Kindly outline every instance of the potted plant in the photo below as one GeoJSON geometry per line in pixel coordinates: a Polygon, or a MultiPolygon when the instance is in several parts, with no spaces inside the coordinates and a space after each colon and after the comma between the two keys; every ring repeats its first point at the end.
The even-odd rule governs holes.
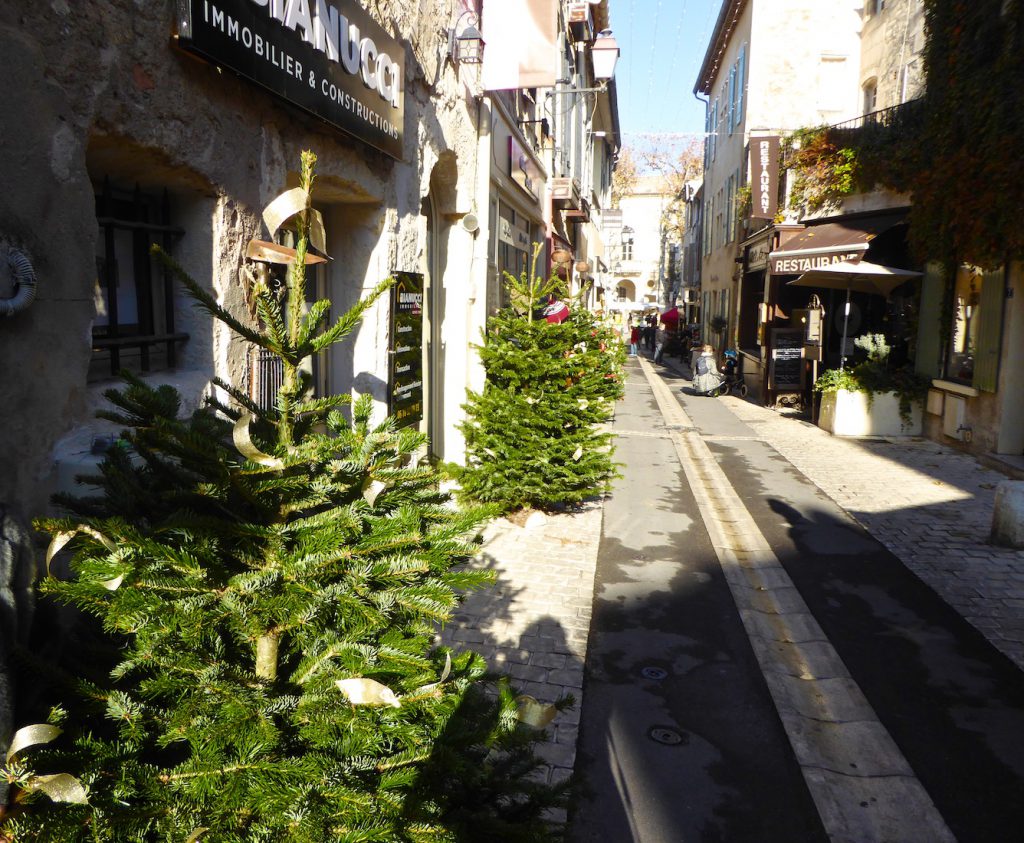
{"type": "Polygon", "coordinates": [[[818,425],[835,435],[852,436],[881,436],[920,435],[922,427],[922,408],[929,384],[927,379],[905,366],[894,368],[890,366],[890,347],[882,334],[869,334],[855,339],[854,345],[867,353],[865,359],[849,368],[826,370],[815,383],[814,390],[822,394],[818,425]]]}

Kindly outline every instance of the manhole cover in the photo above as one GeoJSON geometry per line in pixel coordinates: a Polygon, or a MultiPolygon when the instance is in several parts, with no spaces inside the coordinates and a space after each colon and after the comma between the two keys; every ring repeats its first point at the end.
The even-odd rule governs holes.
{"type": "Polygon", "coordinates": [[[684,739],[683,735],[671,728],[655,726],[651,728],[648,733],[649,737],[656,742],[665,745],[674,746],[684,743],[684,739]]]}
{"type": "Polygon", "coordinates": [[[648,679],[657,681],[664,680],[668,675],[667,671],[661,668],[652,666],[648,666],[641,669],[642,676],[648,679]]]}

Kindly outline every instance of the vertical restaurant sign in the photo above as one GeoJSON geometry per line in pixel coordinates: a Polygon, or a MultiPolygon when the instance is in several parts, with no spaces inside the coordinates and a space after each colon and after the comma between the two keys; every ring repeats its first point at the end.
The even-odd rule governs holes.
{"type": "Polygon", "coordinates": [[[422,274],[398,271],[391,274],[397,279],[391,290],[391,310],[389,392],[389,414],[397,417],[398,427],[404,427],[419,424],[423,416],[423,347],[422,343],[424,278],[422,274]]]}
{"type": "Polygon", "coordinates": [[[751,138],[751,174],[752,218],[771,219],[775,216],[778,206],[779,174],[779,148],[780,144],[778,135],[751,138]]]}
{"type": "Polygon", "coordinates": [[[402,160],[404,109],[402,85],[404,78],[404,48],[388,34],[353,0],[177,0],[177,40],[180,47],[236,72],[299,107],[394,158],[402,160]]]}

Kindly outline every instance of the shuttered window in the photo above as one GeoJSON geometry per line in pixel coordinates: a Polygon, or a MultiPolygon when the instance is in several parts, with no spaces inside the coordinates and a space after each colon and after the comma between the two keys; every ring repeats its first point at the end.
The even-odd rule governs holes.
{"type": "Polygon", "coordinates": [[[728,80],[727,107],[727,129],[729,137],[733,134],[735,122],[735,118],[737,70],[735,64],[730,70],[728,80]]]}
{"type": "Polygon", "coordinates": [[[982,278],[978,317],[979,321],[975,352],[973,379],[972,385],[977,389],[988,392],[996,392],[997,388],[1002,333],[1003,307],[1005,296],[1004,269],[985,272],[982,278]]]}
{"type": "Polygon", "coordinates": [[[940,264],[932,262],[927,265],[921,281],[921,288],[918,329],[915,356],[915,370],[920,374],[930,378],[941,377],[941,313],[946,283],[945,274],[940,264]]]}
{"type": "Polygon", "coordinates": [[[747,45],[745,44],[741,47],[737,64],[736,85],[736,103],[734,121],[734,126],[738,127],[742,124],[743,120],[744,97],[746,74],[746,55],[747,45]]]}

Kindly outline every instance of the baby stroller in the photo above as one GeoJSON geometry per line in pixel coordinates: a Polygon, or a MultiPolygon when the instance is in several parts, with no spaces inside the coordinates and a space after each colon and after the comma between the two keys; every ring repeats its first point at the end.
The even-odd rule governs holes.
{"type": "Polygon", "coordinates": [[[724,384],[719,394],[728,394],[733,393],[737,394],[741,397],[745,397],[748,391],[738,367],[738,355],[735,349],[729,349],[724,352],[724,384]]]}
{"type": "Polygon", "coordinates": [[[713,353],[706,351],[696,358],[692,382],[694,392],[699,395],[710,396],[723,395],[728,389],[724,379],[718,371],[713,353]]]}

